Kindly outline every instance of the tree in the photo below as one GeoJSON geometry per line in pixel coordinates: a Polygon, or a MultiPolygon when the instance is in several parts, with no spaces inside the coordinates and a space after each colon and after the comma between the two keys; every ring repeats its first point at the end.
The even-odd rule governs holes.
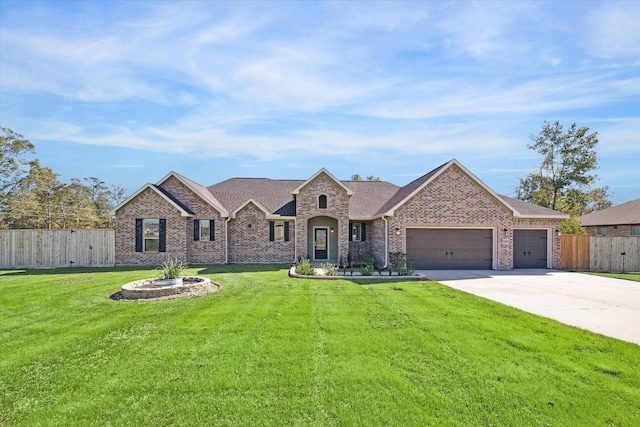
{"type": "MultiPolygon", "coordinates": [[[[366,177],[366,181],[374,181],[378,182],[382,180],[380,179],[382,178],[371,175],[373,176],[368,176],[366,177]]],[[[362,177],[358,174],[354,174],[353,176],[352,174],[351,180],[356,181],[363,181],[362,177]]]]}
{"type": "Polygon", "coordinates": [[[27,160],[19,158],[26,153],[35,153],[34,145],[26,139],[20,134],[14,132],[10,129],[2,127],[0,130],[0,213],[6,206],[6,202],[7,194],[23,172],[22,167],[28,164],[27,160]]]}
{"type": "Polygon", "coordinates": [[[19,134],[5,128],[1,128],[0,138],[0,228],[40,228],[53,229],[74,227],[79,228],[112,227],[113,223],[109,214],[114,207],[126,198],[125,190],[117,186],[109,185],[95,177],[86,178],[82,180],[74,178],[69,184],[62,183],[52,169],[42,166],[37,159],[29,161],[20,157],[29,152],[35,153],[34,145],[19,134]]]}
{"type": "Polygon", "coordinates": [[[526,146],[542,155],[542,160],[538,171],[520,179],[516,190],[517,198],[532,203],[565,213],[573,217],[579,216],[592,211],[609,207],[611,202],[607,193],[608,187],[591,188],[598,178],[593,172],[597,167],[597,154],[595,148],[598,142],[598,132],[589,133],[589,127],[579,127],[574,123],[565,131],[558,120],[552,124],[545,122],[540,134],[536,136],[531,136],[533,143],[526,146]]]}

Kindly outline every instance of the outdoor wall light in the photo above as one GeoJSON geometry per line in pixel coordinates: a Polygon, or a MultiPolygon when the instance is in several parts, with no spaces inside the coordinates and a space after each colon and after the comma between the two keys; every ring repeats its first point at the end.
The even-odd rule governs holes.
{"type": "Polygon", "coordinates": [[[399,236],[401,233],[400,228],[395,228],[395,234],[399,236]]]}
{"type": "Polygon", "coordinates": [[[505,237],[508,236],[509,232],[509,229],[508,228],[504,228],[503,231],[505,237]]]}
{"type": "Polygon", "coordinates": [[[561,233],[560,229],[555,229],[555,232],[556,236],[560,236],[561,234],[561,233]]]}
{"type": "Polygon", "coordinates": [[[334,233],[334,229],[332,226],[330,229],[331,234],[332,233],[334,233]]]}

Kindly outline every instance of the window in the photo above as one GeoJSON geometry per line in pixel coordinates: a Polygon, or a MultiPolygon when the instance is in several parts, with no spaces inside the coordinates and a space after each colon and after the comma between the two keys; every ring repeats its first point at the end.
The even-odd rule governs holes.
{"type": "Polygon", "coordinates": [[[318,208],[321,209],[327,209],[327,196],[325,195],[320,195],[319,197],[318,204],[318,208]]]}
{"type": "Polygon", "coordinates": [[[633,226],[632,227],[632,235],[640,235],[640,225],[635,225],[633,226]]]}
{"type": "Polygon", "coordinates": [[[351,231],[352,241],[361,241],[361,223],[352,223],[351,226],[351,231]]]}
{"type": "Polygon", "coordinates": [[[135,248],[136,252],[166,252],[166,219],[136,219],[135,226],[135,248]]]}
{"type": "Polygon", "coordinates": [[[275,231],[274,240],[277,241],[284,241],[284,221],[276,221],[275,224],[275,231]]]}
{"type": "Polygon", "coordinates": [[[200,240],[203,241],[209,241],[210,239],[210,221],[208,220],[200,220],[199,222],[200,240]]]}
{"type": "Polygon", "coordinates": [[[366,241],[366,223],[361,223],[349,222],[349,241],[362,241],[362,242],[366,241]]]}
{"type": "Polygon", "coordinates": [[[160,219],[144,219],[143,222],[144,249],[144,252],[159,252],[160,232],[160,219]]]}
{"type": "Polygon", "coordinates": [[[215,220],[194,220],[194,225],[193,229],[194,233],[193,232],[194,241],[211,241],[215,240],[215,220]]]}
{"type": "Polygon", "coordinates": [[[269,240],[272,241],[285,242],[289,241],[289,221],[269,221],[269,240]]]}
{"type": "Polygon", "coordinates": [[[598,227],[597,230],[597,235],[604,236],[608,235],[608,227],[598,227]]]}

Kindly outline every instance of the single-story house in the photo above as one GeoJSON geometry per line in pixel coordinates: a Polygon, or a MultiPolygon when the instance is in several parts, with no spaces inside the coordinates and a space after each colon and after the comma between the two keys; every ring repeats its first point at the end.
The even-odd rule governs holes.
{"type": "Polygon", "coordinates": [[[234,178],[206,187],[196,183],[174,172],[168,174],[155,184],[147,183],[113,210],[116,220],[116,264],[121,265],[158,265],[168,257],[175,257],[191,264],[255,263],[291,263],[307,258],[315,262],[345,263],[359,254],[372,253],[380,264],[388,265],[388,252],[405,252],[415,269],[471,269],[560,268],[560,252],[559,223],[566,215],[509,197],[498,195],[454,158],[403,187],[386,182],[339,180],[324,168],[305,180],[274,180],[266,178],[234,178]]]}
{"type": "Polygon", "coordinates": [[[628,202],[584,215],[578,218],[589,235],[596,236],[612,236],[616,237],[636,235],[634,236],[640,236],[640,199],[636,199],[628,202]]]}

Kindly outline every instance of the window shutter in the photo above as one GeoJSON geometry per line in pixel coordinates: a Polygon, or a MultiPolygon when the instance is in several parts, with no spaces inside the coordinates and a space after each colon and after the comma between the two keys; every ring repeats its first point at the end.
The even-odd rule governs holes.
{"type": "Polygon", "coordinates": [[[367,224],[363,223],[361,225],[361,241],[366,241],[366,225],[367,224]]]}
{"type": "Polygon", "coordinates": [[[143,250],[143,219],[136,219],[135,222],[135,251],[138,252],[142,252],[143,250]]]}
{"type": "Polygon", "coordinates": [[[159,219],[159,252],[166,252],[166,219],[159,219]]]}
{"type": "Polygon", "coordinates": [[[289,241],[289,223],[290,222],[286,221],[284,223],[284,239],[285,241],[289,241]]]}
{"type": "Polygon", "coordinates": [[[275,239],[275,225],[274,221],[269,221],[269,239],[270,241],[274,241],[275,239]]]}
{"type": "Polygon", "coordinates": [[[210,222],[210,240],[213,241],[215,240],[215,220],[211,219],[210,222]]]}
{"type": "Polygon", "coordinates": [[[200,239],[200,221],[198,220],[194,220],[193,225],[194,223],[193,232],[193,237],[194,241],[199,241],[200,239]]]}
{"type": "Polygon", "coordinates": [[[349,222],[349,239],[347,240],[352,241],[353,239],[353,223],[351,222],[349,222]]]}

